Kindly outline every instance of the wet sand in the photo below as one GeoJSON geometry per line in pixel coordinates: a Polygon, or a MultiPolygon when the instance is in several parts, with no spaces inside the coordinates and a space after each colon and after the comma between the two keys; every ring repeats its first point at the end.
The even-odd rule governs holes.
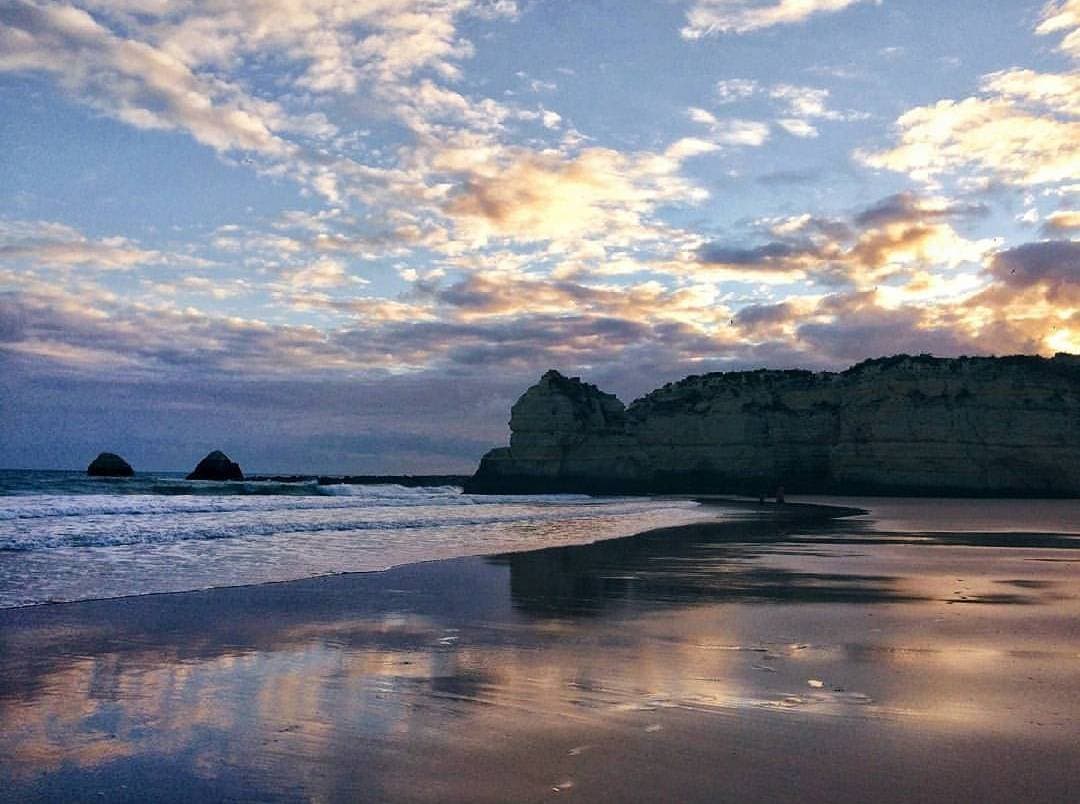
{"type": "Polygon", "coordinates": [[[1008,503],[978,509],[983,531],[963,530],[964,502],[903,500],[868,516],[832,519],[818,509],[746,510],[732,519],[577,547],[412,565],[384,572],[258,586],[0,611],[0,799],[19,801],[361,800],[388,801],[1080,801],[1080,550],[1080,504],[1030,504],[1011,526],[1008,503]]]}

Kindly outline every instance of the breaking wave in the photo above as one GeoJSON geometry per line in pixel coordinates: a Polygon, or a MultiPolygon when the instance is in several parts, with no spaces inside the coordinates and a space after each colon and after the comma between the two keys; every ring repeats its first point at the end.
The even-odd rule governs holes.
{"type": "Polygon", "coordinates": [[[378,570],[399,564],[452,557],[541,548],[625,536],[648,529],[699,521],[708,515],[705,509],[689,501],[637,498],[594,498],[578,495],[467,495],[455,486],[420,487],[273,482],[203,483],[167,477],[151,477],[134,482],[101,482],[72,474],[67,477],[50,477],[36,486],[25,477],[0,491],[0,607],[296,579],[334,573],[378,570]]]}

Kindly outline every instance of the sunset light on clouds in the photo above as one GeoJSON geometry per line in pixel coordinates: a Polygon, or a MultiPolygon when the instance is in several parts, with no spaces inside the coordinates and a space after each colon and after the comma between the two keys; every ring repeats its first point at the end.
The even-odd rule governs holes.
{"type": "Polygon", "coordinates": [[[923,3],[915,0],[318,0],[88,0],[78,3],[0,0],[0,343],[3,466],[66,467],[122,427],[130,439],[125,452],[146,467],[174,468],[226,440],[258,471],[468,471],[487,447],[504,440],[508,404],[547,368],[580,375],[625,399],[688,373],[755,367],[843,368],[862,359],[904,351],[942,355],[1080,352],[1080,0],[923,3]]]}

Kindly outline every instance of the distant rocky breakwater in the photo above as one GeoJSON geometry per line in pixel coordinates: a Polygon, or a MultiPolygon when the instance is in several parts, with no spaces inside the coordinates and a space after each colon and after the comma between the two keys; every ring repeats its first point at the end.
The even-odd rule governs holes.
{"type": "Polygon", "coordinates": [[[1080,497],[1080,356],[1059,354],[1051,358],[1031,356],[948,358],[902,355],[865,361],[841,372],[759,370],[705,374],[666,385],[627,405],[595,386],[550,370],[511,407],[511,444],[488,452],[464,490],[475,493],[770,493],[780,485],[789,492],[890,495],[1080,497]]]}
{"type": "Polygon", "coordinates": [[[264,481],[283,483],[316,483],[323,486],[334,485],[395,485],[412,488],[422,487],[463,486],[471,477],[467,475],[314,475],[293,474],[289,475],[250,475],[246,479],[253,482],[264,481]]]}

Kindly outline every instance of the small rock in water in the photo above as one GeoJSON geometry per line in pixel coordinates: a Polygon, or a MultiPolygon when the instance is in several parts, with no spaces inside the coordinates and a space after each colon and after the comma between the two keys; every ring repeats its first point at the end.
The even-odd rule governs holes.
{"type": "Polygon", "coordinates": [[[87,469],[87,475],[97,477],[130,477],[134,475],[134,470],[123,458],[114,453],[102,452],[90,463],[87,469]]]}
{"type": "Polygon", "coordinates": [[[202,459],[194,470],[187,476],[187,480],[240,481],[244,479],[240,466],[219,450],[215,450],[202,459]]]}

